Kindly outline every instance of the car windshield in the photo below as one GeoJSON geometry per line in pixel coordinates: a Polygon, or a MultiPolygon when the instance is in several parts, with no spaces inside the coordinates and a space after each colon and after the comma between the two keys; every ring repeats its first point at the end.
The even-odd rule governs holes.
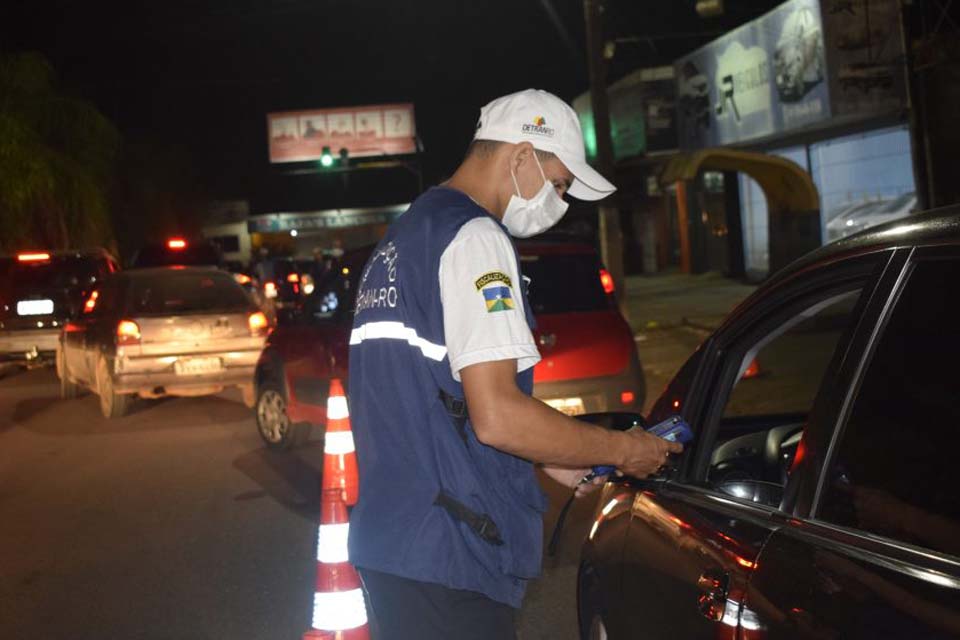
{"type": "Polygon", "coordinates": [[[528,293],[530,304],[535,314],[542,314],[596,311],[609,309],[611,303],[603,289],[600,277],[600,265],[595,256],[590,254],[573,254],[566,253],[553,255],[521,255],[521,267],[523,276],[530,279],[528,293]]]}
{"type": "Polygon", "coordinates": [[[139,315],[157,315],[239,311],[249,308],[250,302],[243,290],[230,276],[216,272],[206,273],[181,273],[171,272],[147,277],[137,277],[133,279],[130,290],[130,312],[139,315]]]}
{"type": "Polygon", "coordinates": [[[71,256],[62,257],[54,256],[49,260],[41,262],[20,262],[9,260],[0,266],[0,272],[3,276],[2,280],[7,290],[14,294],[24,294],[56,289],[65,289],[92,284],[96,280],[97,270],[96,260],[90,258],[71,256]]]}

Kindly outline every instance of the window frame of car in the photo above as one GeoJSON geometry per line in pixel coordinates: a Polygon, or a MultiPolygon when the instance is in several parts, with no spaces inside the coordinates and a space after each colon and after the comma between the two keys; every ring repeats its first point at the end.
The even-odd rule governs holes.
{"type": "Polygon", "coordinates": [[[859,396],[873,358],[897,309],[900,298],[909,286],[911,276],[920,263],[946,260],[960,262],[960,245],[937,245],[901,249],[898,253],[902,254],[898,272],[890,274],[891,283],[885,299],[877,300],[873,329],[868,335],[856,362],[847,363],[845,374],[848,379],[842,394],[838,399],[838,409],[818,471],[805,520],[814,530],[822,533],[836,543],[854,545],[888,557],[893,556],[909,562],[933,563],[940,569],[958,577],[955,581],[960,586],[960,557],[879,534],[831,522],[818,517],[824,496],[825,485],[830,475],[852,412],[859,396]]]}
{"type": "Polygon", "coordinates": [[[710,340],[702,346],[701,363],[690,387],[693,391],[683,412],[698,433],[691,456],[686,456],[674,482],[692,489],[773,513],[795,514],[796,510],[796,489],[790,486],[800,482],[793,473],[784,490],[784,500],[779,508],[738,499],[708,486],[707,473],[723,414],[745,356],[753,347],[793,317],[823,301],[846,292],[860,290],[859,298],[851,316],[852,320],[841,336],[819,385],[806,420],[804,435],[829,419],[831,408],[827,391],[835,382],[838,370],[849,357],[857,335],[862,331],[866,312],[894,255],[894,251],[879,251],[816,264],[796,274],[760,296],[730,318],[710,340]]]}

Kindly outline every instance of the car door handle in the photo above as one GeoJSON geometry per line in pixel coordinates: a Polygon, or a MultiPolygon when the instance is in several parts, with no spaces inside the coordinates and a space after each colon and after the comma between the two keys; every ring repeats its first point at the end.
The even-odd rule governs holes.
{"type": "Polygon", "coordinates": [[[727,573],[719,569],[706,569],[699,578],[697,585],[700,595],[698,599],[698,607],[702,615],[710,620],[718,622],[722,620],[724,615],[728,592],[729,582],[729,577],[727,573]]]}

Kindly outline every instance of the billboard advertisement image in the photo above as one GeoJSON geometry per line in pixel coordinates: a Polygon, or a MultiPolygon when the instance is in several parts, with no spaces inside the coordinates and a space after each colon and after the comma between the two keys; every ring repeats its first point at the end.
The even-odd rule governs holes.
{"type": "Polygon", "coordinates": [[[831,111],[827,78],[823,28],[818,0],[791,0],[758,19],[731,32],[676,62],[677,96],[682,148],[692,149],[737,143],[789,131],[830,117],[831,111]]]}
{"type": "Polygon", "coordinates": [[[414,112],[413,104],[386,105],[270,113],[267,117],[270,163],[299,162],[319,160],[326,146],[333,155],[338,155],[341,149],[345,149],[350,157],[368,157],[413,154],[417,151],[414,112]]]}

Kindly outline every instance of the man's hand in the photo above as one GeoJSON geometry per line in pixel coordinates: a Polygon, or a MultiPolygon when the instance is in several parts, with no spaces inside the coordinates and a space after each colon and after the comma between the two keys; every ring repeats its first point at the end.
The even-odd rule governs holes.
{"type": "Polygon", "coordinates": [[[581,484],[580,481],[583,477],[590,473],[591,469],[575,469],[544,465],[541,467],[545,474],[565,487],[576,490],[575,495],[578,499],[592,493],[606,482],[608,476],[602,476],[595,478],[590,482],[581,484]]]}
{"type": "Polygon", "coordinates": [[[635,429],[623,433],[624,437],[622,442],[621,461],[617,466],[619,471],[626,475],[638,478],[643,478],[656,473],[667,464],[669,454],[681,454],[684,448],[680,443],[670,442],[640,429],[635,429]]]}

